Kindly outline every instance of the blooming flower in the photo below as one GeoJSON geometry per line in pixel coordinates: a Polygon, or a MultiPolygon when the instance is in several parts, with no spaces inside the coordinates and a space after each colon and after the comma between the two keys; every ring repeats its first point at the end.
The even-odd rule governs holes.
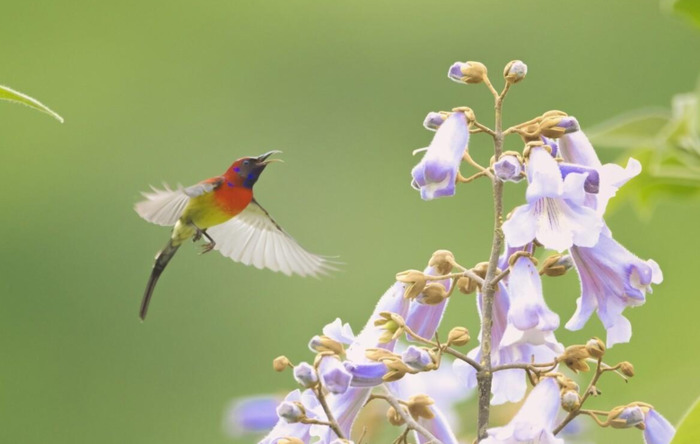
{"type": "Polygon", "coordinates": [[[504,155],[493,165],[494,173],[501,181],[519,182],[523,178],[522,174],[522,164],[518,157],[511,155],[504,155]]]}
{"type": "Polygon", "coordinates": [[[451,196],[455,194],[455,184],[457,173],[469,140],[469,131],[465,114],[461,112],[454,112],[438,128],[432,141],[421,161],[412,169],[412,186],[420,191],[422,200],[431,200],[438,197],[451,196]]]}
{"type": "Polygon", "coordinates": [[[659,284],[664,279],[661,270],[656,262],[650,259],[645,261],[631,253],[605,232],[596,245],[590,248],[576,247],[570,251],[581,281],[581,295],[577,300],[577,310],[565,326],[568,330],[580,330],[595,310],[607,331],[607,346],[610,347],[617,343],[628,342],[631,337],[631,323],[621,314],[625,307],[642,305],[645,301],[645,294],[652,291],[651,284],[659,284]]]}
{"type": "MultiPolygon", "coordinates": [[[[621,186],[641,172],[641,165],[637,160],[630,158],[625,168],[614,164],[602,164],[599,159],[593,147],[583,131],[577,130],[563,135],[559,140],[559,150],[564,161],[586,167],[594,168],[598,171],[600,184],[597,194],[593,196],[587,196],[586,205],[596,210],[599,215],[603,214],[608,202],[616,193],[621,186]]],[[[567,117],[575,123],[575,127],[578,128],[578,122],[572,117],[567,117]]]]}
{"type": "Polygon", "coordinates": [[[556,341],[553,332],[559,325],[559,316],[547,307],[542,294],[541,280],[537,269],[530,258],[521,255],[514,261],[508,281],[508,286],[510,298],[510,306],[507,316],[507,325],[500,346],[505,346],[517,344],[546,345],[557,353],[563,351],[563,346],[556,341]]]}
{"type": "Polygon", "coordinates": [[[564,444],[564,440],[553,435],[552,431],[555,425],[559,409],[560,397],[558,384],[552,378],[545,378],[534,388],[516,415],[506,426],[488,429],[488,437],[481,442],[485,444],[514,444],[518,443],[537,444],[564,444]]]}
{"type": "Polygon", "coordinates": [[[570,172],[563,178],[558,164],[543,147],[535,147],[531,150],[526,169],[529,183],[526,194],[528,203],[515,209],[510,219],[503,224],[503,230],[509,246],[515,247],[522,246],[536,239],[546,248],[561,251],[575,245],[592,247],[597,241],[603,225],[602,218],[593,210],[583,205],[585,197],[584,185],[588,175],[582,173],[570,172]]]}

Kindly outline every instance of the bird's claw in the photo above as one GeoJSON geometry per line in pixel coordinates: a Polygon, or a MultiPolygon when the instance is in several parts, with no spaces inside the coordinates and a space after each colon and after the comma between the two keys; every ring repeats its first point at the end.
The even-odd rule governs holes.
{"type": "Polygon", "coordinates": [[[204,254],[209,252],[212,251],[216,244],[214,243],[216,242],[210,242],[208,243],[203,245],[201,250],[200,253],[200,254],[204,254]]]}

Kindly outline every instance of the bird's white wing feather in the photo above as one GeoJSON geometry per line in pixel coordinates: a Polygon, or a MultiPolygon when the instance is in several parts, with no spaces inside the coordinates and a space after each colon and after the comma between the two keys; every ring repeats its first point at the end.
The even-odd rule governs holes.
{"type": "Polygon", "coordinates": [[[175,190],[170,189],[167,185],[164,184],[165,189],[161,190],[151,186],[153,192],[146,192],[142,193],[146,199],[140,202],[135,205],[135,211],[144,219],[152,223],[164,226],[173,226],[180,217],[190,198],[185,192],[185,189],[180,186],[175,190]]]}
{"type": "Polygon", "coordinates": [[[254,201],[249,204],[245,210],[225,223],[208,228],[207,232],[216,243],[214,249],[218,250],[223,255],[243,264],[252,265],[260,269],[265,268],[289,275],[294,274],[317,277],[335,269],[332,262],[328,258],[310,253],[304,249],[271,218],[265,209],[254,201]]]}

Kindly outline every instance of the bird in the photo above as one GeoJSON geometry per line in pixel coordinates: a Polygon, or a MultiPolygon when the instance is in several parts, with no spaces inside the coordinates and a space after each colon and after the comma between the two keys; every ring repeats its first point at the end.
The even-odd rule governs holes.
{"type": "Polygon", "coordinates": [[[160,276],[181,245],[190,238],[196,242],[203,237],[208,240],[200,254],[215,250],[237,262],[290,275],[319,277],[335,270],[334,261],[327,257],[310,253],[298,244],[270,215],[257,201],[253,194],[253,187],[268,164],[282,160],[269,157],[282,152],[274,150],[255,157],[244,157],[237,160],[221,175],[207,179],[189,187],[179,186],[173,190],[164,183],[164,190],[151,186],[152,191],[141,193],[145,199],[135,204],[134,209],[140,217],[154,224],[173,227],[168,241],[164,248],[158,252],[143,296],[139,314],[141,321],[145,320],[154,290],[160,276]]]}

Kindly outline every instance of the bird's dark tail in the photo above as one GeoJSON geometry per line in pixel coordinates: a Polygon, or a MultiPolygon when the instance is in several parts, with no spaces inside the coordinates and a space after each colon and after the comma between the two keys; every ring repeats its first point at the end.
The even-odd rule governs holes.
{"type": "Polygon", "coordinates": [[[140,312],[140,317],[142,321],[145,319],[153,292],[157,282],[161,274],[171,259],[177,251],[180,245],[175,245],[172,240],[169,240],[165,247],[157,254],[149,280],[143,296],[140,312]]]}

